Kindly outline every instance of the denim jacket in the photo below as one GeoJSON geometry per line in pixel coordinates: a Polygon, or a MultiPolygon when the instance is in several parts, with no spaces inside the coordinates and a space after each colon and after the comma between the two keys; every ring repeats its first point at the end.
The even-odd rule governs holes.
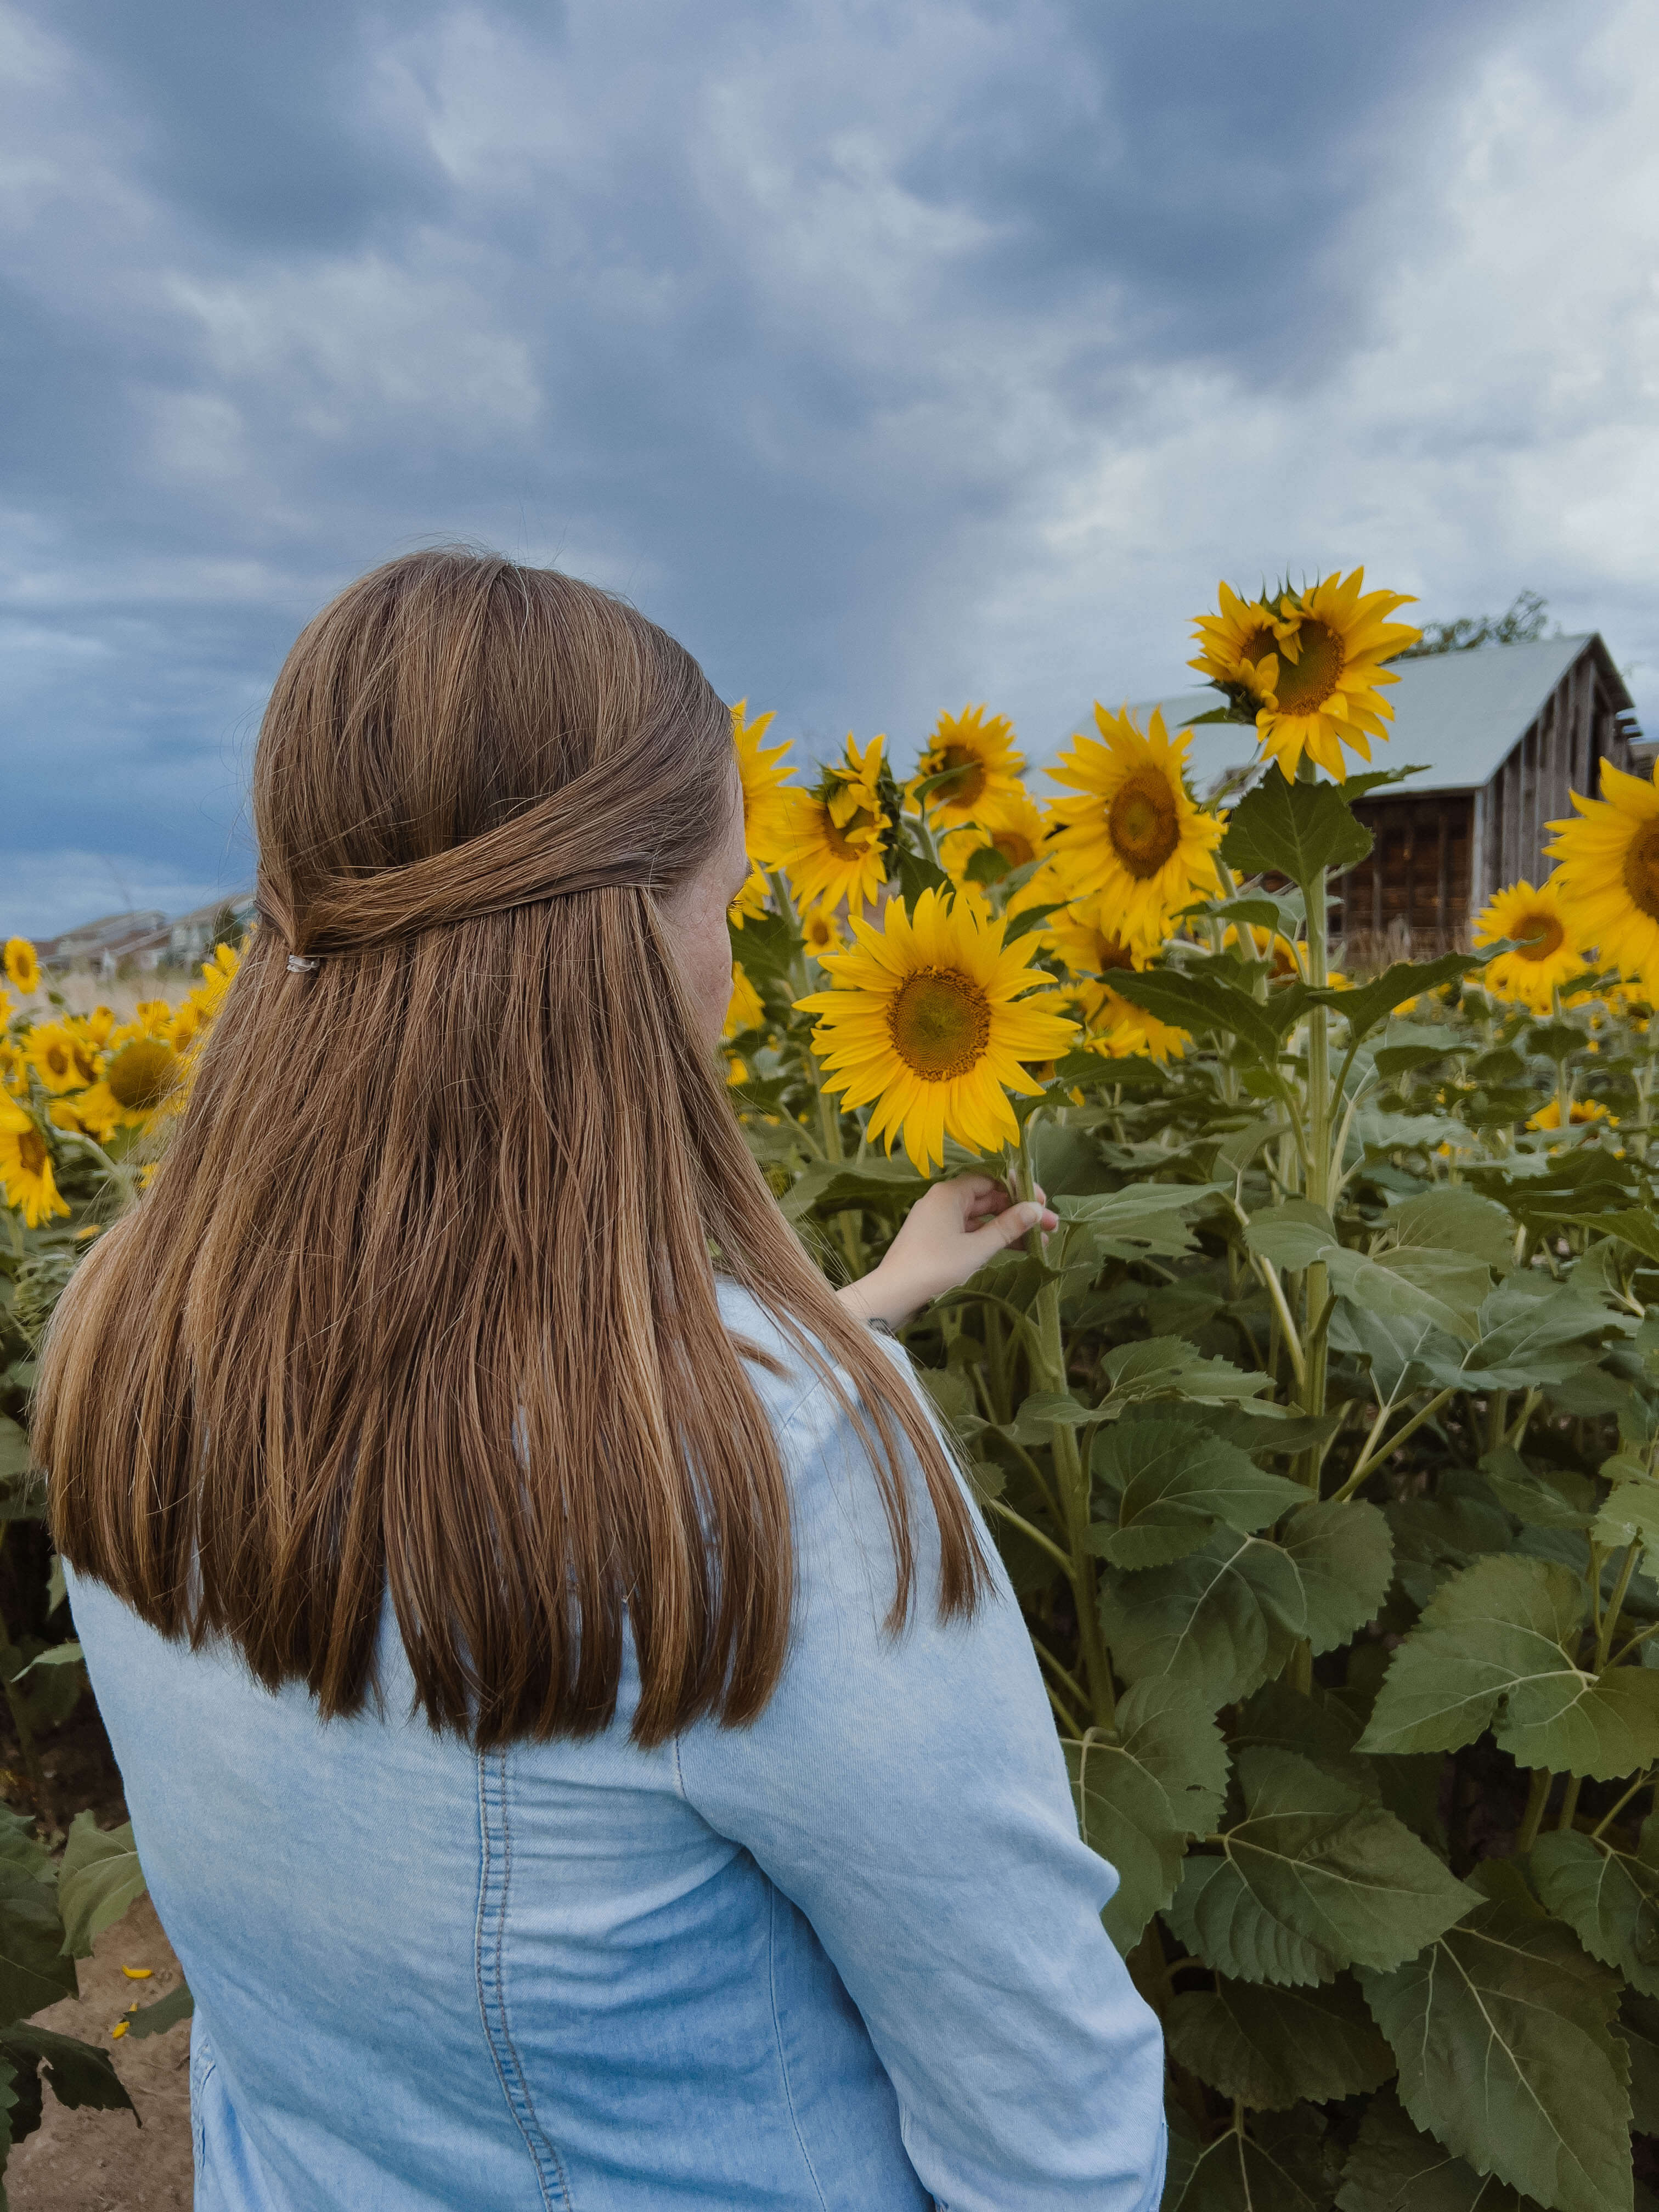
{"type": "Polygon", "coordinates": [[[145,1875],[196,1998],[191,2058],[198,2212],[1153,2212],[1164,2175],[1160,2033],[1101,1926],[1114,1871],[1083,1843],[1037,1667],[1005,1575],[972,1622],[936,1620],[937,1527],[913,1467],[920,1586],[909,1626],[895,1641],[880,1626],[893,1590],[890,1549],[869,1459],[830,1394],[751,1300],[722,1285],[727,1326],[785,1358],[782,1378],[756,1370],[791,1480],[798,1559],[794,1637],[779,1688],[752,1725],[698,1724],[654,1751],[628,1741],[637,1685],[630,1650],[615,1723],[599,1737],[480,1753],[410,1716],[410,1680],[388,1605],[380,1640],[381,1711],[323,1722],[301,1684],[268,1693],[229,1650],[168,1644],[99,1584],[71,1581],[74,1619],[123,1775],[145,1875]]]}

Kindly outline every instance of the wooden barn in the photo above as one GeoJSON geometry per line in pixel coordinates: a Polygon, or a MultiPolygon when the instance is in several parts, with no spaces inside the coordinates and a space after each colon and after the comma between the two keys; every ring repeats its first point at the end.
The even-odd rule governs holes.
{"type": "MultiPolygon", "coordinates": [[[[1438,653],[1395,663],[1401,680],[1387,692],[1395,713],[1390,743],[1373,747],[1375,767],[1421,767],[1405,785],[1379,789],[1354,807],[1374,836],[1372,856],[1333,884],[1349,958],[1362,965],[1412,952],[1421,957],[1467,945],[1470,922],[1497,889],[1523,876],[1536,883],[1549,872],[1547,823],[1570,814],[1570,791],[1597,794],[1601,762],[1645,775],[1656,749],[1643,743],[1628,690],[1599,634],[1438,653]]],[[[1215,723],[1194,728],[1188,757],[1195,790],[1206,796],[1251,757],[1251,733],[1247,726],[1215,723]]],[[[1139,720],[1158,703],[1172,731],[1214,707],[1218,695],[1206,689],[1136,706],[1139,720]]]]}

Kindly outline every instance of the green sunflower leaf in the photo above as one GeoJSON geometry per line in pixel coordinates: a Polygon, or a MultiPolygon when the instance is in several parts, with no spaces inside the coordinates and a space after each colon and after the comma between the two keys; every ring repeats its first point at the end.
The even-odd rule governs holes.
{"type": "Polygon", "coordinates": [[[1257,2109],[1283,2110],[1304,2099],[1316,2102],[1350,2096],[1375,2088],[1393,2076],[1396,2062],[1351,1978],[1344,1974],[1325,1987],[1291,1989],[1253,1984],[1219,1976],[1214,1990],[1177,1995],[1164,2020],[1170,2056],[1224,2095],[1257,2109]]]}
{"type": "Polygon", "coordinates": [[[1244,1233],[1247,1248],[1283,1270],[1302,1270],[1339,1243],[1337,1233],[1328,1210],[1304,1199],[1292,1198],[1253,1215],[1244,1233]]]}
{"type": "Polygon", "coordinates": [[[1506,2184],[1483,2174],[1412,2124],[1392,2087],[1384,2087],[1370,2099],[1345,2167],[1336,2201],[1339,2212],[1543,2212],[1534,2198],[1522,2196],[1506,2184]]]}
{"type": "Polygon", "coordinates": [[[1316,1656],[1334,1648],[1371,1621],[1382,1607],[1393,1574],[1393,1543],[1386,1516],[1377,1507],[1361,1501],[1344,1503],[1309,1500],[1285,1519],[1279,1540],[1297,1570],[1304,1591],[1305,1632],[1316,1656]]]}
{"type": "Polygon", "coordinates": [[[12,1861],[0,1862],[0,2020],[22,2018],[78,1991],[75,1960],[64,1954],[64,1931],[52,1890],[12,1861]]]}
{"type": "Polygon", "coordinates": [[[71,1824],[63,1856],[58,1893],[64,1931],[63,1949],[70,1959],[89,1957],[96,1934],[121,1917],[147,1887],[138,1860],[131,1821],[107,1832],[98,1829],[89,1811],[82,1811],[71,1824]]]}
{"type": "Polygon", "coordinates": [[[1530,1860],[1540,1897],[1550,1911],[1571,1926],[1591,1956],[1618,1968],[1632,1988],[1649,1997],[1659,1997],[1659,1816],[1649,1815],[1634,1855],[1623,1850],[1607,1840],[1572,1831],[1547,1832],[1536,1839],[1530,1860]]]}
{"type": "Polygon", "coordinates": [[[1285,2160],[1235,2127],[1206,2144],[1172,2124],[1167,2179],[1159,2212],[1321,2212],[1325,2199],[1308,2194],[1285,2160]]]}
{"type": "Polygon", "coordinates": [[[1620,1993],[1616,1976],[1586,1956],[1572,1934],[1555,1920],[1529,1916],[1502,1903],[1483,1903],[1460,1925],[1437,1936],[1409,1963],[1360,1975],[1366,2000],[1399,2060],[1399,2100],[1413,2121],[1482,2173],[1491,2173],[1560,2212],[1630,2212],[1632,2202],[1627,2051],[1612,2030],[1620,1993]]]}
{"type": "Polygon", "coordinates": [[[1328,1002],[1347,1019],[1352,1040],[1363,1037],[1394,1009],[1408,1000],[1456,981],[1483,965],[1489,956],[1449,953],[1427,962],[1393,963],[1376,980],[1334,994],[1328,1002]]]}
{"type": "Polygon", "coordinates": [[[1267,1539],[1223,1531],[1170,1566],[1132,1572],[1111,1571],[1103,1577],[1100,1618],[1119,1671],[1131,1681],[1166,1675],[1191,1692],[1207,1711],[1243,1698],[1281,1668],[1295,1642],[1306,1632],[1306,1600],[1300,1575],[1285,1550],[1267,1539]]]}
{"type": "Polygon", "coordinates": [[[1343,1966],[1392,1967],[1410,1958],[1479,1901],[1404,1825],[1346,1779],[1283,1749],[1257,1748],[1241,1753],[1237,1765],[1246,1807],[1243,1819],[1225,1832],[1223,1855],[1190,1855],[1168,1917],[1188,1949],[1218,1972],[1249,1981],[1305,1984],[1329,1981],[1343,1966]]]}
{"type": "Polygon", "coordinates": [[[1269,1066],[1276,1062],[1282,1034],[1265,1006],[1243,988],[1220,977],[1185,973],[1171,969],[1150,969],[1141,973],[1113,970],[1113,987],[1122,996],[1167,1024],[1197,1035],[1214,1031],[1237,1040],[1269,1066]]]}
{"type": "Polygon", "coordinates": [[[1308,894],[1319,870],[1352,866],[1370,854],[1372,836],[1357,820],[1338,787],[1330,782],[1295,782],[1270,771],[1232,809],[1220,849],[1221,857],[1236,875],[1277,874],[1287,877],[1308,894]]]}
{"type": "Polygon", "coordinates": [[[1211,1535],[1218,1521],[1241,1533],[1251,1533],[1308,1498],[1305,1486],[1260,1469],[1245,1452],[1184,1422],[1131,1415],[1103,1434],[1093,1467],[1115,1494],[1115,1523],[1097,1520],[1089,1532],[1090,1547],[1120,1567],[1132,1569],[1166,1565],[1195,1549],[1211,1535]]]}
{"type": "Polygon", "coordinates": [[[1367,1753],[1454,1750],[1493,1728],[1498,1745],[1523,1765],[1606,1779],[1629,1774],[1659,1757],[1659,1672],[1628,1666],[1597,1674],[1581,1668],[1576,1656],[1585,1617],[1585,1594],[1579,1577],[1555,1562],[1510,1553],[1486,1557],[1445,1581],[1394,1655],[1359,1749],[1367,1753]]]}
{"type": "Polygon", "coordinates": [[[1218,1729],[1204,1707],[1165,1677],[1133,1686],[1118,1700],[1115,1728],[1064,1743],[1083,1838],[1116,1869],[1120,1886],[1102,1916],[1115,1944],[1127,1955],[1153,1913],[1165,1907],[1176,1891],[1188,1838],[1210,1832],[1220,1813],[1228,1773],[1227,1753],[1218,1729]]]}

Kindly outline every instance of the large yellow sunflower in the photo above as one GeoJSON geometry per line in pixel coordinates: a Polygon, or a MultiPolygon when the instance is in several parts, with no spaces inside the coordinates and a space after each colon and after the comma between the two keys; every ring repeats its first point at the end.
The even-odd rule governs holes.
{"type": "Polygon", "coordinates": [[[1565,988],[1584,971],[1583,946],[1575,921],[1564,904],[1556,875],[1536,890],[1524,879],[1498,891],[1477,919],[1472,933],[1475,945],[1483,946],[1507,939],[1517,940],[1516,950],[1498,955],[1484,970],[1485,988],[1491,993],[1525,1005],[1541,1015],[1552,1011],[1554,991],[1565,988]]]}
{"type": "Polygon", "coordinates": [[[925,811],[945,827],[957,827],[970,821],[994,827],[1025,795],[1021,779],[1024,758],[1013,746],[1013,726],[1006,715],[988,716],[984,705],[965,707],[958,716],[941,713],[905,793],[907,806],[925,811]],[[942,779],[924,793],[919,790],[922,782],[936,775],[942,779]]]}
{"type": "Polygon", "coordinates": [[[1602,762],[1600,799],[1570,794],[1579,817],[1548,824],[1558,835],[1546,850],[1559,862],[1553,875],[1585,945],[1595,944],[1604,963],[1618,966],[1626,978],[1659,989],[1659,777],[1646,781],[1602,762]]]}
{"type": "Polygon", "coordinates": [[[33,944],[21,937],[14,937],[5,942],[3,954],[4,971],[8,979],[19,992],[27,996],[40,988],[40,973],[33,944]]]}
{"type": "Polygon", "coordinates": [[[1385,619],[1411,596],[1384,591],[1364,592],[1363,567],[1344,578],[1335,572],[1299,592],[1284,591],[1274,599],[1246,603],[1221,586],[1219,615],[1198,618],[1199,655],[1190,664],[1218,684],[1242,709],[1254,709],[1262,750],[1291,779],[1304,753],[1338,781],[1346,780],[1344,744],[1369,761],[1370,738],[1386,738],[1394,711],[1377,687],[1399,680],[1383,664],[1419,639],[1417,629],[1385,619]]]}
{"type": "Polygon", "coordinates": [[[34,1230],[56,1215],[68,1215],[70,1210],[58,1192],[46,1143],[30,1115],[8,1101],[0,1099],[0,1189],[9,1205],[21,1211],[27,1226],[34,1230]]]}
{"type": "Polygon", "coordinates": [[[1056,801],[1052,810],[1053,840],[1064,868],[1082,896],[1099,895],[1116,934],[1127,942],[1149,946],[1160,941],[1175,911],[1218,890],[1212,854],[1221,840],[1223,823],[1193,802],[1183,781],[1188,732],[1169,738],[1160,711],[1154,708],[1145,735],[1125,709],[1115,716],[1097,702],[1094,714],[1101,740],[1079,735],[1049,775],[1082,795],[1056,801]]]}
{"type": "Polygon", "coordinates": [[[877,899],[886,880],[886,847],[894,819],[881,787],[885,736],[877,735],[860,751],[849,732],[843,760],[828,769],[811,789],[792,788],[790,823],[777,858],[788,873],[799,906],[836,908],[844,900],[854,917],[877,899]]]}
{"type": "Polygon", "coordinates": [[[1035,1093],[1025,1065],[1049,1062],[1066,1050],[1076,1034],[1076,1024],[1021,998],[1048,978],[1030,965],[1031,939],[1005,945],[1005,926],[929,889],[918,897],[913,916],[898,900],[889,903],[881,928],[854,922],[855,945],[823,959],[836,987],[797,1002],[819,1019],[812,1039],[830,1091],[842,1094],[848,1109],[876,1102],[868,1133],[885,1139],[889,1153],[901,1132],[906,1152],[921,1174],[942,1164],[946,1135],[980,1152],[1018,1140],[1018,1129],[1006,1092],[1035,1093]]]}
{"type": "Polygon", "coordinates": [[[96,1071],[91,1049],[59,1021],[36,1025],[29,1034],[26,1048],[28,1060],[46,1090],[58,1096],[93,1082],[96,1071]]]}
{"type": "Polygon", "coordinates": [[[1183,1030],[1166,1024],[1123,997],[1109,982],[1113,972],[1143,969],[1150,955],[1125,944],[1111,927],[1103,899],[1099,895],[1070,903],[1050,920],[1048,936],[1060,958],[1075,981],[1066,996],[1076,1006],[1086,1033],[1085,1042],[1117,1056],[1150,1056],[1162,1062],[1183,1054],[1190,1036],[1183,1030]]]}

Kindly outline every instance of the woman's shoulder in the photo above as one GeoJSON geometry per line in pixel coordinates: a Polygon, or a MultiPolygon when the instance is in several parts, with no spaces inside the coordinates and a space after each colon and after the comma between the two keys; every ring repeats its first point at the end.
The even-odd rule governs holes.
{"type": "Polygon", "coordinates": [[[776,1433],[796,1430],[835,1405],[835,1394],[825,1388],[830,1376],[839,1376],[844,1387],[851,1388],[848,1376],[817,1339],[793,1333],[756,1294],[728,1278],[720,1277],[717,1285],[720,1311],[726,1327],[744,1357],[750,1376],[776,1433]]]}

